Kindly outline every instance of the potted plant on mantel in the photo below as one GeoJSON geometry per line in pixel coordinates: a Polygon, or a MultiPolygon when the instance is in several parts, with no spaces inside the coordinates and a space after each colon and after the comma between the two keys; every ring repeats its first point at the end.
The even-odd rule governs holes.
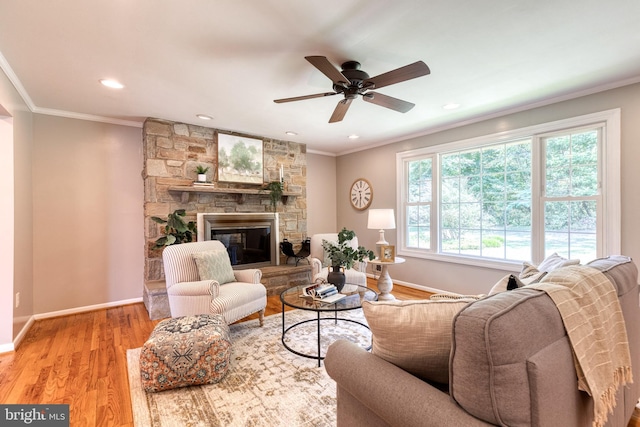
{"type": "Polygon", "coordinates": [[[281,200],[284,192],[284,187],[282,181],[272,181],[267,184],[263,189],[269,191],[270,200],[270,204],[274,212],[277,210],[277,206],[278,200],[281,200]]]}
{"type": "Polygon", "coordinates": [[[327,281],[335,285],[339,292],[341,291],[345,283],[346,278],[343,269],[351,269],[356,261],[361,262],[367,257],[372,261],[375,256],[373,251],[368,250],[360,245],[357,249],[353,249],[350,245],[351,240],[356,236],[354,231],[343,228],[338,234],[338,243],[323,240],[322,246],[325,252],[325,256],[331,261],[331,268],[327,277],[327,281]]]}
{"type": "Polygon", "coordinates": [[[187,223],[182,219],[186,214],[185,209],[179,209],[168,215],[167,220],[153,216],[151,218],[154,222],[165,225],[164,230],[164,236],[157,239],[153,248],[156,249],[175,244],[185,243],[194,241],[197,232],[196,225],[193,221],[187,223]]]}
{"type": "Polygon", "coordinates": [[[196,173],[198,174],[197,181],[200,182],[207,182],[207,178],[206,174],[209,169],[209,167],[207,166],[197,165],[195,169],[196,173]]]}

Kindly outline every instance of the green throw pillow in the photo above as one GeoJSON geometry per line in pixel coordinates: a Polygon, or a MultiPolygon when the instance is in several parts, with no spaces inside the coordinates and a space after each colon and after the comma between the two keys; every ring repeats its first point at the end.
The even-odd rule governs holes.
{"type": "Polygon", "coordinates": [[[216,280],[221,285],[227,283],[236,281],[235,277],[228,254],[226,250],[213,250],[191,254],[196,264],[200,278],[200,280],[216,280]]]}

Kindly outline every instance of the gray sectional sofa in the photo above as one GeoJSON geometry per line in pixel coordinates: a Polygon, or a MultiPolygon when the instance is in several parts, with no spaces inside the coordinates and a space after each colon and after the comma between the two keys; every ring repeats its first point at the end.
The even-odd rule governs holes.
{"type": "MultiPolygon", "coordinates": [[[[454,318],[448,385],[428,383],[347,341],[338,341],[330,346],[325,359],[326,370],[337,383],[337,426],[403,426],[478,426],[495,425],[548,427],[591,426],[593,419],[593,404],[591,399],[577,388],[577,378],[569,340],[556,306],[546,293],[524,287],[519,289],[496,294],[469,304],[454,318]]],[[[600,270],[614,284],[624,317],[629,343],[634,383],[619,388],[613,413],[608,416],[606,426],[626,427],[640,395],[640,320],[638,270],[633,262],[613,263],[606,259],[593,261],[589,266],[600,270]]]]}

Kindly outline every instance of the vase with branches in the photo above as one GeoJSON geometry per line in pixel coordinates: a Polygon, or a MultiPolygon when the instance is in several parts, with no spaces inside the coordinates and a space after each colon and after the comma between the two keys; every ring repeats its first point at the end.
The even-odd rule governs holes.
{"type": "Polygon", "coordinates": [[[270,205],[275,213],[277,209],[277,205],[278,201],[282,198],[284,191],[284,187],[282,182],[278,181],[271,181],[263,188],[269,192],[270,201],[270,205]]]}
{"type": "Polygon", "coordinates": [[[339,292],[344,285],[346,278],[342,269],[351,269],[356,262],[362,262],[367,258],[372,261],[375,256],[374,252],[361,246],[354,249],[351,245],[351,241],[355,236],[355,232],[344,227],[338,234],[338,243],[323,240],[322,246],[326,256],[330,261],[332,271],[328,272],[327,281],[335,285],[339,292]]]}

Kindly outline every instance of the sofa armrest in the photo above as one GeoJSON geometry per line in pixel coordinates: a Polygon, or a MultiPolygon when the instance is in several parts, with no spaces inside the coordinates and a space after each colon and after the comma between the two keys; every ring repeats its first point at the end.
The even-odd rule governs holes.
{"type": "Polygon", "coordinates": [[[258,284],[261,283],[262,274],[261,270],[257,269],[246,269],[242,270],[234,270],[234,274],[236,281],[241,282],[258,284]]]}
{"type": "Polygon", "coordinates": [[[176,283],[167,289],[168,296],[182,296],[180,297],[209,295],[213,298],[216,298],[219,294],[219,283],[214,280],[201,280],[203,281],[183,282],[176,283]]]}
{"type": "Polygon", "coordinates": [[[341,399],[341,393],[347,393],[362,405],[358,411],[362,416],[362,411],[370,412],[379,422],[374,425],[423,426],[486,426],[490,425],[470,415],[452,401],[447,394],[390,363],[364,350],[355,344],[345,340],[338,340],[329,347],[325,360],[325,368],[329,375],[336,381],[338,389],[338,425],[373,425],[364,418],[357,421],[349,417],[349,413],[353,413],[353,408],[341,407],[346,399],[341,399]]]}

